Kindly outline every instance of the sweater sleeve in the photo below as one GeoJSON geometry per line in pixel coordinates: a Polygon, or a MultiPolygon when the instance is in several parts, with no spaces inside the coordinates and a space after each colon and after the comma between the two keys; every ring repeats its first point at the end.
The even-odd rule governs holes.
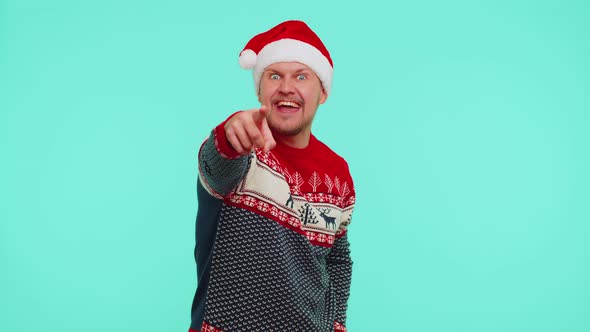
{"type": "Polygon", "coordinates": [[[201,146],[198,154],[199,170],[199,179],[208,193],[218,198],[222,198],[234,189],[242,178],[247,168],[249,160],[249,156],[242,156],[235,151],[229,143],[225,134],[224,125],[235,113],[222,123],[213,129],[210,135],[201,146]]]}
{"type": "Polygon", "coordinates": [[[334,326],[334,332],[346,332],[346,316],[350,292],[353,262],[351,258],[350,245],[348,238],[348,227],[351,223],[352,215],[356,199],[356,194],[352,178],[346,164],[347,171],[346,182],[350,183],[350,193],[344,197],[344,211],[340,225],[335,237],[334,243],[329,253],[326,258],[327,271],[331,282],[334,288],[336,300],[336,312],[334,326]]]}
{"type": "Polygon", "coordinates": [[[345,326],[346,318],[347,304],[350,292],[352,268],[352,262],[350,254],[349,243],[346,232],[344,235],[335,239],[334,244],[326,259],[328,276],[334,287],[336,299],[336,313],[334,325],[334,332],[345,332],[346,330],[345,326]]]}

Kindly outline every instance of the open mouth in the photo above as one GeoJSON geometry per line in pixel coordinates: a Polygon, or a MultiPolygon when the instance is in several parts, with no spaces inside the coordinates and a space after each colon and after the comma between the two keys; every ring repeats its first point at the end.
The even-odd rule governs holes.
{"type": "Polygon", "coordinates": [[[275,103],[275,107],[279,112],[286,113],[292,113],[296,112],[301,109],[301,104],[297,102],[291,101],[282,100],[275,103]]]}

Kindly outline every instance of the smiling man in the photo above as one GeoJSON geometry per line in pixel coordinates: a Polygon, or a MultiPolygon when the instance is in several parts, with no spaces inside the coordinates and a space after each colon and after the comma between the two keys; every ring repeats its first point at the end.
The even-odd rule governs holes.
{"type": "Polygon", "coordinates": [[[286,21],[252,38],[240,54],[239,63],[244,68],[253,70],[254,81],[260,107],[235,113],[215,128],[199,150],[199,174],[197,189],[199,209],[196,220],[196,241],[195,254],[198,284],[192,307],[192,321],[189,331],[346,331],[345,324],[352,269],[347,231],[355,201],[353,181],[346,162],[311,133],[312,122],[319,106],[327,100],[331,89],[333,66],[330,55],[320,39],[303,21],[286,21]]]}

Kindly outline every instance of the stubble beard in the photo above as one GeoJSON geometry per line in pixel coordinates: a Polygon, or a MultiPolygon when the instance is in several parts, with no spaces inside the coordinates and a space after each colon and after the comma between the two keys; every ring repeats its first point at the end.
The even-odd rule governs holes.
{"type": "MultiPolygon", "coordinates": [[[[286,137],[290,137],[298,135],[306,129],[311,127],[311,123],[313,119],[306,120],[302,114],[301,122],[297,123],[293,125],[287,126],[279,120],[273,122],[272,119],[267,119],[270,130],[275,134],[286,137]]],[[[304,112],[304,110],[301,111],[304,112]]]]}
{"type": "MultiPolygon", "coordinates": [[[[314,117],[308,120],[305,119],[305,108],[306,106],[304,100],[294,100],[302,106],[302,117],[301,122],[289,128],[290,127],[284,128],[286,127],[281,126],[281,121],[277,119],[276,123],[272,119],[272,111],[267,120],[268,126],[272,133],[278,135],[285,137],[291,137],[295,136],[299,134],[308,128],[310,128],[313,121],[314,117]]],[[[316,112],[319,105],[319,96],[318,101],[316,107],[316,112]]],[[[274,105],[274,101],[275,100],[271,101],[271,105],[274,105]]]]}
{"type": "Polygon", "coordinates": [[[281,125],[276,125],[272,122],[269,122],[269,127],[273,133],[283,136],[295,136],[299,134],[306,128],[308,124],[304,122],[303,122],[296,126],[291,128],[286,128],[279,126],[281,125]]]}

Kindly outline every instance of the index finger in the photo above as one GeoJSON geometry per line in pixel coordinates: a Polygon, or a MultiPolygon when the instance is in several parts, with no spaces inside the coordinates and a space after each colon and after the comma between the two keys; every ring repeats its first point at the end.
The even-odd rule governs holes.
{"type": "Polygon", "coordinates": [[[268,113],[268,108],[264,105],[262,105],[259,109],[253,112],[253,120],[254,120],[256,124],[260,125],[261,124],[263,119],[265,119],[268,113]]]}
{"type": "Polygon", "coordinates": [[[260,130],[264,140],[264,145],[263,152],[267,152],[274,148],[276,146],[276,142],[269,127],[266,119],[265,118],[262,122],[260,130]]]}

